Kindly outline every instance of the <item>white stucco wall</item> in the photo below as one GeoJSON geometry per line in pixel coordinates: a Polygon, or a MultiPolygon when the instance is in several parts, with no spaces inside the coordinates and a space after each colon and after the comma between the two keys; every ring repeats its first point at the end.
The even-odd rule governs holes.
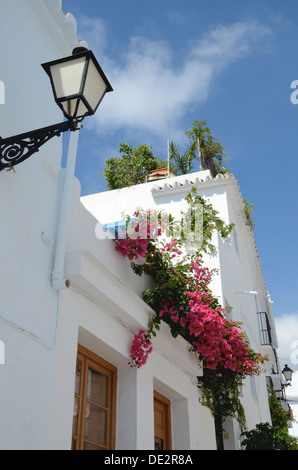
{"type": "MultiPolygon", "coordinates": [[[[70,217],[65,268],[71,282],[69,290],[58,292],[51,285],[57,227],[64,173],[60,168],[62,148],[62,138],[56,138],[41,149],[39,153],[15,168],[15,172],[0,172],[0,197],[8,204],[2,205],[0,242],[2,247],[0,313],[1,362],[0,367],[1,394],[0,411],[0,449],[8,450],[70,449],[73,411],[75,366],[78,342],[118,367],[117,448],[128,449],[153,448],[153,387],[166,390],[172,400],[173,414],[173,436],[175,445],[187,448],[215,448],[213,421],[209,413],[198,404],[195,385],[192,380],[197,371],[197,366],[184,341],[172,343],[170,338],[162,336],[156,343],[150,365],[142,370],[131,369],[128,365],[130,343],[134,332],[147,325],[152,312],[139,298],[147,280],[135,277],[128,266],[128,262],[114,252],[112,241],[104,240],[100,241],[95,237],[96,220],[80,203],[80,184],[75,180],[70,217]]],[[[53,99],[49,81],[40,64],[69,54],[78,43],[74,19],[61,13],[61,0],[11,0],[0,4],[1,26],[0,37],[5,46],[1,51],[2,75],[0,79],[5,85],[5,105],[1,105],[0,125],[3,138],[62,121],[62,116],[53,99]],[[13,26],[18,21],[18,36],[13,26]]]]}
{"type": "Polygon", "coordinates": [[[53,379],[53,391],[49,416],[47,449],[64,449],[70,446],[73,410],[71,398],[74,386],[76,349],[78,342],[117,367],[118,382],[117,387],[117,405],[116,450],[144,449],[153,450],[154,425],[153,420],[153,388],[166,395],[172,402],[172,421],[173,449],[215,449],[215,441],[213,421],[208,410],[199,405],[197,388],[194,379],[198,367],[188,356],[188,347],[183,341],[177,342],[170,337],[169,331],[165,329],[154,342],[154,350],[147,363],[142,369],[129,368],[129,346],[134,334],[115,310],[112,311],[92,299],[84,298],[71,290],[63,291],[60,304],[61,311],[55,355],[53,379]],[[63,358],[63,367],[61,367],[61,358],[63,358]],[[57,420],[61,424],[57,429],[57,420]]]}
{"type": "MultiPolygon", "coordinates": [[[[134,186],[127,188],[86,196],[81,199],[84,206],[103,224],[121,220],[124,211],[131,216],[137,207],[162,209],[178,218],[181,210],[185,210],[187,206],[185,198],[192,186],[197,186],[199,193],[209,200],[225,222],[235,224],[232,234],[224,241],[218,236],[213,237],[217,251],[211,256],[204,256],[205,263],[211,269],[217,269],[218,274],[214,276],[211,287],[214,294],[218,297],[221,304],[232,307],[231,318],[242,323],[242,327],[251,346],[256,352],[264,352],[260,343],[260,330],[257,312],[266,311],[272,323],[273,338],[276,344],[274,324],[268,295],[263,277],[253,234],[246,225],[243,212],[242,199],[237,183],[233,175],[226,177],[219,176],[213,181],[208,171],[134,186]]],[[[271,422],[265,376],[270,374],[271,361],[267,367],[267,372],[258,377],[251,377],[246,379],[243,391],[243,403],[245,408],[248,428],[252,428],[259,422],[271,422]]],[[[233,428],[227,421],[225,433],[226,438],[225,443],[226,448],[239,448],[240,429],[236,424],[233,428]]]]}
{"type": "Polygon", "coordinates": [[[117,430],[116,449],[153,449],[153,389],[165,394],[172,401],[173,448],[194,449],[215,449],[214,424],[210,412],[199,404],[195,377],[200,374],[198,364],[187,343],[181,338],[174,340],[165,325],[153,342],[154,350],[147,364],[139,370],[128,366],[130,346],[134,333],[147,326],[153,311],[139,298],[150,280],[138,277],[132,271],[127,260],[115,252],[113,242],[107,239],[99,241],[95,235],[97,221],[79,202],[79,183],[76,181],[71,213],[65,272],[71,284],[70,288],[61,292],[57,333],[57,341],[55,346],[50,401],[47,448],[54,449],[64,449],[70,446],[72,422],[72,400],[74,385],[76,353],[78,343],[100,356],[118,368],[117,430]],[[56,423],[60,421],[63,412],[63,422],[58,430],[56,423]]]}
{"type": "MultiPolygon", "coordinates": [[[[147,365],[139,371],[128,366],[130,343],[134,333],[141,327],[146,328],[152,311],[140,298],[145,286],[151,285],[149,279],[135,276],[126,260],[116,253],[110,239],[97,239],[96,230],[98,220],[104,223],[120,220],[122,211],[134,212],[136,200],[138,206],[180,210],[183,204],[182,196],[193,184],[194,175],[182,186],[185,177],[176,179],[175,186],[165,191],[143,191],[141,186],[83,198],[81,204],[79,181],[74,182],[67,243],[65,271],[70,281],[70,288],[59,292],[52,288],[51,281],[64,172],[60,168],[63,139],[55,138],[28,160],[15,168],[15,172],[0,171],[0,196],[2,201],[0,242],[2,247],[0,313],[0,379],[1,385],[0,420],[0,449],[70,449],[76,356],[78,342],[118,367],[117,404],[117,449],[153,449],[153,415],[152,396],[154,388],[172,400],[173,446],[177,449],[215,449],[214,422],[208,410],[199,404],[194,377],[198,374],[198,366],[183,339],[172,339],[166,326],[154,341],[154,350],[147,365]]],[[[77,43],[75,22],[71,15],[65,16],[61,10],[61,0],[11,0],[0,3],[1,26],[0,39],[5,46],[1,50],[1,79],[5,86],[5,105],[1,105],[0,123],[2,138],[62,121],[62,116],[53,99],[48,79],[41,67],[41,63],[70,54],[77,43]],[[17,35],[12,25],[19,17],[17,35]]],[[[213,285],[214,293],[234,307],[238,319],[245,320],[252,346],[257,345],[256,298],[236,296],[235,290],[263,289],[259,273],[246,250],[246,234],[241,224],[237,230],[241,262],[237,257],[234,240],[222,247],[217,239],[220,255],[209,259],[209,266],[219,268],[219,274],[213,285]],[[248,262],[248,269],[242,272],[239,266],[248,262]]],[[[211,198],[214,206],[228,222],[240,219],[236,200],[228,203],[225,180],[209,181],[207,171],[199,174],[204,195],[211,198]]],[[[253,387],[244,390],[251,421],[268,418],[262,379],[259,383],[257,399],[251,400],[253,387]]],[[[257,307],[265,310],[264,294],[257,307]]]]}
{"type": "MultiPolygon", "coordinates": [[[[2,385],[0,408],[1,425],[0,430],[0,447],[4,449],[39,449],[45,446],[53,351],[56,341],[56,330],[59,296],[49,283],[52,266],[61,183],[60,166],[62,147],[62,138],[57,138],[44,146],[40,152],[15,168],[15,172],[1,171],[0,176],[0,196],[3,203],[0,215],[1,225],[1,256],[0,277],[1,285],[0,308],[0,339],[5,347],[5,364],[0,367],[0,381],[2,385]]],[[[65,17],[60,9],[62,1],[28,0],[0,1],[1,80],[5,86],[5,104],[1,105],[0,121],[1,135],[4,138],[62,121],[63,117],[54,101],[49,81],[40,64],[44,62],[70,54],[77,41],[74,23],[70,17],[65,17]]]]}

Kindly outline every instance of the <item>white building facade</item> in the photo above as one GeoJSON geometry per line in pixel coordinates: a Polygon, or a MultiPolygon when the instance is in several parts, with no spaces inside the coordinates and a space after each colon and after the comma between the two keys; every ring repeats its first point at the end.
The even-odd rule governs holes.
{"type": "MultiPolygon", "coordinates": [[[[51,282],[55,256],[59,215],[65,170],[61,169],[62,138],[55,138],[13,171],[0,171],[1,215],[1,229],[0,364],[1,390],[0,417],[0,448],[7,450],[33,450],[82,448],[89,449],[153,449],[159,440],[172,449],[195,450],[217,449],[213,418],[208,409],[199,404],[196,377],[199,373],[197,361],[182,338],[173,339],[165,324],[154,341],[154,347],[148,363],[141,369],[129,368],[129,351],[134,332],[147,327],[153,312],[141,299],[142,293],[150,283],[150,279],[137,277],[132,271],[128,261],[115,252],[113,240],[97,237],[98,223],[104,224],[120,220],[121,211],[134,212],[136,201],[145,208],[156,207],[180,211],[189,188],[196,185],[200,194],[208,198],[226,221],[235,223],[235,229],[229,241],[217,240],[217,255],[207,262],[220,271],[212,289],[223,305],[232,305],[233,319],[242,321],[251,345],[256,351],[263,352],[258,312],[265,312],[271,329],[268,349],[271,356],[270,369],[259,377],[246,380],[243,399],[249,428],[261,421],[270,421],[266,383],[276,363],[274,352],[277,346],[270,300],[264,282],[252,233],[245,224],[238,187],[234,177],[211,179],[208,171],[97,195],[80,199],[80,183],[74,180],[68,226],[64,270],[69,287],[57,291],[51,282]]],[[[77,40],[75,19],[70,15],[63,15],[60,0],[11,0],[0,4],[2,43],[9,45],[1,50],[2,75],[0,79],[5,85],[5,104],[0,108],[1,136],[7,137],[62,121],[62,115],[54,102],[48,80],[39,64],[69,55],[76,46],[84,44],[77,40]],[[17,17],[22,17],[22,22],[18,23],[18,37],[12,27],[17,17]]],[[[225,433],[225,448],[239,449],[239,429],[235,423],[227,422],[225,433]]]]}
{"type": "MultiPolygon", "coordinates": [[[[131,187],[83,197],[81,202],[99,221],[98,231],[100,235],[102,225],[110,225],[121,220],[124,212],[132,216],[136,208],[153,209],[170,213],[175,217],[181,218],[181,211],[186,212],[188,206],[185,198],[192,188],[196,188],[199,195],[209,201],[225,223],[235,225],[230,236],[225,241],[217,234],[213,240],[216,250],[210,255],[204,255],[204,263],[211,269],[216,269],[218,274],[214,276],[211,287],[213,293],[223,307],[231,307],[230,319],[240,322],[251,347],[257,352],[268,355],[267,372],[258,377],[253,376],[245,380],[243,401],[248,429],[252,429],[259,422],[271,422],[270,413],[268,406],[268,387],[273,386],[277,390],[281,388],[281,373],[277,353],[278,346],[272,310],[272,303],[264,281],[253,232],[245,217],[243,199],[235,177],[230,174],[223,176],[211,177],[209,170],[160,180],[131,187]]],[[[226,449],[239,449],[240,430],[237,424],[229,420],[225,423],[224,444],[226,449]]]]}

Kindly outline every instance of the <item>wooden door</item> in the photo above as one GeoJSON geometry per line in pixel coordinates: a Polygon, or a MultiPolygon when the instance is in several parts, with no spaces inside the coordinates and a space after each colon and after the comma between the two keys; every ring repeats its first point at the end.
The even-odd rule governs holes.
{"type": "Polygon", "coordinates": [[[159,393],[154,390],[154,438],[155,450],[171,450],[172,446],[171,439],[171,402],[165,397],[159,393]]]}
{"type": "Polygon", "coordinates": [[[115,427],[116,405],[116,368],[84,348],[79,346],[77,359],[76,382],[73,425],[73,439],[72,450],[109,450],[115,448],[115,427]]]}

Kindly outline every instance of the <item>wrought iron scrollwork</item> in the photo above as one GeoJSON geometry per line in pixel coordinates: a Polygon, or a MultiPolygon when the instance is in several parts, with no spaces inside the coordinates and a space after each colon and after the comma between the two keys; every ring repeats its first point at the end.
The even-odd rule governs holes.
{"type": "Polygon", "coordinates": [[[60,136],[62,132],[69,131],[74,131],[79,129],[76,121],[67,121],[36,130],[26,133],[2,139],[0,136],[0,171],[5,169],[10,170],[16,165],[22,162],[35,153],[39,151],[39,148],[55,136],[60,136]]]}

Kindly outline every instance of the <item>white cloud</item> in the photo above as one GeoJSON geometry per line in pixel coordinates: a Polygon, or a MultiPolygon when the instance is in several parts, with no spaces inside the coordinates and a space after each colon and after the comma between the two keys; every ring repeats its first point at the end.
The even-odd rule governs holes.
{"type": "Polygon", "coordinates": [[[205,60],[215,68],[221,69],[230,64],[235,60],[240,59],[248,54],[252,52],[253,48],[266,36],[270,33],[270,29],[254,21],[249,22],[237,22],[230,26],[224,26],[222,25],[211,31],[202,38],[193,52],[196,57],[202,60],[205,60]]]}
{"type": "Polygon", "coordinates": [[[81,15],[77,20],[80,33],[84,36],[79,38],[87,42],[89,48],[92,49],[95,45],[96,49],[96,53],[100,56],[103,55],[107,45],[108,26],[105,21],[99,18],[92,18],[85,15],[81,15]]]}
{"type": "Polygon", "coordinates": [[[294,313],[290,314],[286,314],[282,316],[275,318],[275,322],[278,340],[279,343],[278,354],[281,364],[288,363],[289,367],[293,369],[298,369],[298,313],[294,313]]]}
{"type": "Polygon", "coordinates": [[[253,48],[271,31],[257,22],[241,22],[228,26],[218,26],[202,37],[194,41],[185,52],[183,60],[175,61],[175,52],[165,41],[154,41],[138,36],[131,37],[128,45],[121,44],[122,54],[119,63],[109,57],[108,53],[106,33],[106,25],[99,19],[89,19],[79,20],[80,29],[84,39],[94,51],[98,48],[100,52],[100,61],[114,89],[102,102],[100,111],[92,121],[99,131],[107,132],[124,128],[147,131],[158,136],[162,135],[168,137],[167,132],[171,129],[174,133],[179,127],[179,121],[187,112],[188,108],[206,101],[211,92],[214,78],[226,68],[238,60],[252,52],[253,48]]]}
{"type": "Polygon", "coordinates": [[[297,407],[298,405],[298,370],[294,371],[292,378],[292,382],[291,386],[287,388],[286,393],[286,395],[289,400],[293,400],[297,401],[297,407]]]}

